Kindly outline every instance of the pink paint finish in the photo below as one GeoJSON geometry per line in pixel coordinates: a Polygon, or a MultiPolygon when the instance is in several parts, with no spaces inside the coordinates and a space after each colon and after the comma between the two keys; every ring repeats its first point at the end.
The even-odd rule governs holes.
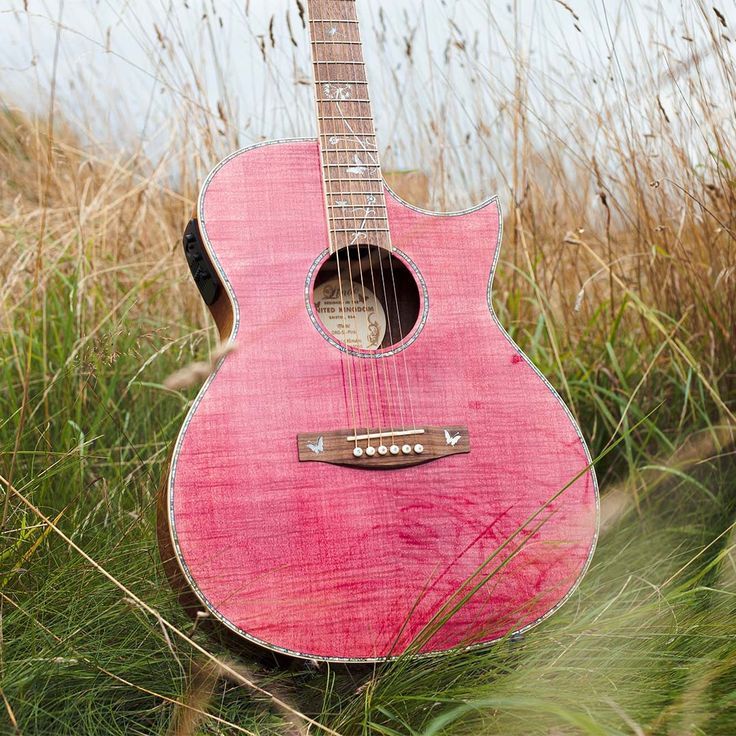
{"type": "MultiPolygon", "coordinates": [[[[536,623],[568,596],[589,562],[597,531],[597,490],[583,441],[562,402],[496,324],[487,302],[489,276],[501,229],[496,200],[459,215],[431,215],[386,196],[393,243],[417,265],[427,285],[428,317],[416,340],[392,358],[409,376],[414,417],[418,425],[468,425],[472,452],[405,469],[373,471],[298,461],[296,434],[351,427],[342,381],[349,361],[317,331],[307,312],[304,287],[311,265],[328,244],[319,154],[315,140],[257,146],[228,158],[207,181],[200,200],[199,219],[211,252],[228,281],[236,315],[235,349],[201,392],[179,437],[169,482],[169,520],[177,553],[189,584],[209,609],[232,629],[265,646],[313,658],[361,660],[396,655],[406,650],[442,607],[455,601],[483,578],[473,575],[492,557],[483,574],[499,569],[420,649],[427,652],[491,641],[536,623]]],[[[398,409],[384,398],[381,410],[384,420],[399,426],[398,409]]],[[[369,372],[377,360],[356,358],[356,370],[369,372]]],[[[383,395],[386,372],[376,371],[383,395]]]]}

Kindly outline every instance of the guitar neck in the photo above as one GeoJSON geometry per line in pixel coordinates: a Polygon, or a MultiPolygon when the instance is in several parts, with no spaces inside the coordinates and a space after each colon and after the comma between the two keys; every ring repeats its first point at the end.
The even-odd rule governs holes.
{"type": "Polygon", "coordinates": [[[373,245],[391,249],[381,171],[355,0],[308,0],[309,25],[315,88],[318,129],[331,252],[352,245],[373,245]]]}

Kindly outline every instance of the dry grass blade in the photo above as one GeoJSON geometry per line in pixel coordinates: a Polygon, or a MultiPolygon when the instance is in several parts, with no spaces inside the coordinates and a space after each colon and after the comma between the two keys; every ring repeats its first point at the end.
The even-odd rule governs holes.
{"type": "MultiPolygon", "coordinates": [[[[80,655],[72,650],[72,652],[94,669],[126,686],[147,694],[173,705],[178,718],[183,719],[185,723],[200,724],[203,720],[210,719],[218,723],[231,727],[239,733],[243,733],[249,736],[255,736],[252,732],[222,718],[210,713],[205,708],[207,699],[194,698],[194,702],[188,701],[179,701],[165,695],[137,685],[80,655]],[[181,716],[184,712],[187,716],[181,716]]],[[[69,644],[45,626],[0,590],[0,598],[5,602],[32,620],[34,624],[58,643],[65,643],[68,648],[69,644]]],[[[12,710],[3,693],[8,713],[12,715],[12,710]]],[[[17,726],[14,718],[13,723],[17,726]]],[[[180,735],[184,736],[185,732],[180,735]]]]}
{"type": "MultiPolygon", "coordinates": [[[[493,302],[500,321],[573,409],[594,457],[602,489],[602,537],[592,566],[574,598],[533,635],[488,652],[378,668],[362,690],[335,668],[267,675],[198,649],[174,626],[180,611],[156,558],[152,499],[173,441],[199,384],[224,355],[181,253],[181,234],[208,170],[233,149],[265,139],[309,135],[314,125],[305,3],[181,4],[52,4],[49,9],[18,1],[5,12],[0,121],[0,278],[0,466],[4,525],[0,606],[0,721],[17,733],[108,734],[186,732],[259,733],[267,729],[321,732],[301,711],[343,733],[524,733],[733,733],[736,716],[733,628],[736,575],[733,522],[736,319],[736,119],[733,114],[736,67],[730,8],[697,0],[680,3],[562,1],[534,4],[358,1],[370,86],[388,182],[408,201],[434,210],[462,210],[497,192],[506,218],[493,302]],[[192,655],[198,668],[186,698],[180,697],[192,655]]],[[[242,326],[239,340],[259,339],[242,326]]]]}
{"type": "Polygon", "coordinates": [[[713,459],[717,455],[725,452],[736,444],[736,423],[724,417],[707,429],[691,435],[667,458],[652,464],[624,481],[606,490],[601,502],[601,516],[600,523],[601,535],[611,531],[624,516],[638,507],[638,503],[644,493],[648,494],[654,491],[665,481],[672,478],[674,473],[683,473],[699,463],[713,459]]]}
{"type": "Polygon", "coordinates": [[[27,498],[0,475],[0,480],[8,492],[13,494],[60,537],[68,545],[80,555],[98,572],[105,577],[141,609],[161,623],[170,632],[194,649],[219,668],[220,672],[268,699],[280,710],[316,727],[333,736],[340,736],[339,733],[305,715],[243,675],[238,671],[209,652],[203,647],[162,617],[160,613],[155,610],[137,596],[93,559],[62,531],[27,498]]]}

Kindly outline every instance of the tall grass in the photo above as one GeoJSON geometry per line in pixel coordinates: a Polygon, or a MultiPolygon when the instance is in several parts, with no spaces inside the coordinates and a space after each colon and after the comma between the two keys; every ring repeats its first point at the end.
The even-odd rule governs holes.
{"type": "MultiPolygon", "coordinates": [[[[561,49],[559,69],[540,70],[520,36],[492,50],[513,59],[513,76],[499,75],[470,31],[448,22],[446,45],[438,56],[421,45],[423,6],[398,29],[372,8],[366,17],[367,44],[383,68],[376,109],[388,167],[422,169],[429,177],[393,177],[403,196],[440,207],[464,205],[497,188],[506,207],[505,241],[495,285],[495,305],[503,324],[563,395],[579,419],[594,456],[623,436],[598,467],[607,525],[591,571],[573,599],[553,618],[524,638],[476,653],[350,672],[338,667],[270,669],[234,659],[183,616],[158,564],[154,538],[154,498],[171,443],[195,390],[165,388],[166,375],[213,352],[217,340],[179,252],[179,238],[205,170],[231,148],[265,134],[266,117],[247,119],[229,92],[227,64],[208,76],[175,43],[185,29],[177,11],[167,11],[156,28],[135,30],[172,104],[170,142],[153,151],[134,139],[116,151],[56,102],[52,80],[48,110],[25,111],[7,103],[0,118],[1,189],[0,268],[5,281],[0,309],[0,463],[3,534],[0,552],[0,732],[29,734],[188,733],[187,715],[203,733],[281,732],[307,729],[292,707],[340,733],[731,734],[736,727],[736,686],[733,440],[736,277],[733,87],[735,70],[728,17],[697,0],[684,4],[673,30],[655,14],[655,38],[616,32],[637,17],[632,4],[596,9],[596,21],[610,29],[610,59],[594,85],[589,66],[561,49]],[[453,82],[460,74],[473,78],[465,98],[453,82]]],[[[284,17],[262,27],[245,14],[240,19],[263,58],[252,72],[270,78],[272,107],[288,101],[294,114],[274,121],[274,135],[309,133],[310,92],[301,80],[306,48],[296,6],[284,17]]],[[[572,35],[580,22],[573,4],[558,3],[572,35]]],[[[494,35],[492,9],[479,3],[475,18],[494,35]]],[[[220,32],[216,7],[202,22],[214,40],[220,32]]]]}

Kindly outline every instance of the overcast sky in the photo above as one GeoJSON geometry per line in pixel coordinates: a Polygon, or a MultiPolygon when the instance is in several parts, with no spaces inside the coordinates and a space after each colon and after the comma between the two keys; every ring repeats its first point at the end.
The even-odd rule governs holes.
{"type": "MultiPolygon", "coordinates": [[[[173,112],[201,102],[213,120],[218,116],[218,102],[245,144],[261,138],[314,134],[309,85],[293,83],[309,76],[307,36],[299,21],[295,0],[30,0],[5,0],[7,8],[0,13],[0,90],[6,102],[29,108],[46,108],[58,36],[57,97],[65,118],[98,138],[128,143],[140,140],[153,151],[165,142],[165,122],[173,112]],[[203,91],[194,89],[193,77],[200,78],[203,91]],[[270,62],[263,64],[261,38],[270,62]],[[270,19],[276,45],[270,46],[270,19]]],[[[379,133],[385,144],[397,125],[412,125],[412,115],[424,105],[437,107],[447,98],[447,114],[477,120],[513,90],[517,59],[525,59],[541,119],[553,106],[556,114],[587,93],[612,69],[612,49],[621,84],[612,94],[637,89],[639,68],[651,78],[678,63],[684,64],[697,41],[688,18],[701,23],[696,0],[369,0],[358,0],[369,77],[379,133]],[[414,96],[399,117],[400,89],[410,79],[414,96]],[[482,111],[466,109],[477,102],[478,87],[473,87],[472,77],[482,76],[481,94],[488,98],[482,111]],[[476,64],[469,70],[456,49],[463,44],[472,49],[476,64]],[[449,39],[457,63],[448,79],[444,59],[449,39]],[[407,38],[412,42],[412,60],[406,58],[407,38]]],[[[664,84],[656,93],[674,107],[673,90],[664,84]]],[[[726,12],[734,8],[734,0],[727,0],[726,12]]]]}

